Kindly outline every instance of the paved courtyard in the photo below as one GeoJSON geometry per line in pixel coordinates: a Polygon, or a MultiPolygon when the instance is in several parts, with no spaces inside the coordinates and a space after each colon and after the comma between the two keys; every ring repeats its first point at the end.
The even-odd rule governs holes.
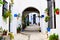
{"type": "Polygon", "coordinates": [[[43,33],[40,32],[38,32],[38,28],[40,27],[36,25],[32,25],[32,26],[31,25],[24,30],[28,30],[28,31],[25,31],[18,34],[17,34],[14,35],[14,40],[47,40],[47,35],[43,33]],[[35,31],[34,30],[35,30],[35,31]],[[33,32],[34,31],[34,32],[33,32]]]}
{"type": "Polygon", "coordinates": [[[47,38],[46,34],[45,34],[38,32],[25,32],[23,33],[15,34],[15,36],[14,40],[47,40],[47,38]]]}

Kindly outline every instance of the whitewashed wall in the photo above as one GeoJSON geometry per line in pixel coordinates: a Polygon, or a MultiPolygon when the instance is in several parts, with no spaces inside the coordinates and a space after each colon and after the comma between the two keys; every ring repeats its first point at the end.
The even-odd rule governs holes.
{"type": "MultiPolygon", "coordinates": [[[[38,9],[40,11],[40,15],[45,15],[45,12],[44,11],[47,7],[47,1],[45,0],[40,0],[34,1],[36,0],[29,0],[31,1],[27,0],[18,0],[20,1],[14,0],[14,3],[12,8],[12,12],[13,18],[12,16],[13,20],[12,18],[11,28],[11,32],[12,32],[16,33],[16,29],[18,24],[16,16],[15,18],[14,15],[15,14],[21,13],[20,14],[22,17],[22,14],[23,10],[29,7],[33,7],[38,9]]],[[[46,25],[44,21],[44,18],[40,18],[41,20],[40,21],[40,25],[43,33],[44,31],[45,33],[46,28],[45,25],[46,25]]],[[[21,17],[19,18],[21,19],[21,17]]]]}
{"type": "MultiPolygon", "coordinates": [[[[7,17],[7,22],[4,21],[2,15],[2,5],[0,4],[1,5],[0,8],[0,27],[4,28],[3,29],[4,31],[4,29],[8,30],[9,29],[8,26],[9,26],[8,23],[8,19],[7,17]]],[[[10,1],[5,0],[8,2],[10,1]]],[[[7,10],[9,7],[8,5],[7,10]]],[[[8,4],[9,6],[9,3],[8,4]]]]}
{"type": "MultiPolygon", "coordinates": [[[[50,34],[54,33],[59,34],[59,38],[60,38],[60,13],[59,13],[59,15],[56,14],[56,29],[51,29],[51,31],[50,34]]],[[[55,5],[56,5],[56,8],[59,8],[60,9],[60,0],[55,0],[55,5]]],[[[59,12],[60,12],[60,11],[59,12]]]]}
{"type": "MultiPolygon", "coordinates": [[[[45,11],[44,11],[47,7],[47,1],[45,0],[40,0],[34,1],[36,0],[29,0],[31,1],[27,0],[18,0],[20,1],[14,0],[14,3],[12,7],[12,16],[13,14],[12,18],[11,29],[10,27],[11,31],[11,32],[16,33],[16,29],[18,26],[18,24],[21,24],[21,18],[23,10],[29,7],[33,7],[39,10],[40,12],[40,17],[42,15],[46,16],[45,11]],[[20,13],[20,15],[21,15],[19,20],[16,19],[18,18],[14,17],[14,14],[17,14],[20,13]]],[[[3,21],[2,16],[2,5],[0,8],[0,26],[4,27],[3,28],[3,29],[7,29],[7,31],[9,27],[8,23],[9,23],[7,20],[7,24],[3,21]]],[[[40,26],[42,30],[42,32],[45,32],[46,30],[47,24],[44,20],[45,16],[44,18],[40,18],[40,26]]],[[[55,31],[57,33],[60,33],[59,29],[60,27],[59,28],[60,24],[60,21],[59,23],[60,19],[60,14],[58,15],[56,15],[56,27],[57,27],[55,31]],[[59,32],[57,32],[57,31],[58,31],[59,32]]],[[[59,6],[60,1],[59,3],[60,0],[55,0],[56,4],[56,8],[60,8],[60,4],[59,6]]],[[[10,0],[5,0],[8,2],[8,6],[9,4],[10,0]]],[[[8,8],[9,8],[10,7],[8,7],[8,8]]]]}

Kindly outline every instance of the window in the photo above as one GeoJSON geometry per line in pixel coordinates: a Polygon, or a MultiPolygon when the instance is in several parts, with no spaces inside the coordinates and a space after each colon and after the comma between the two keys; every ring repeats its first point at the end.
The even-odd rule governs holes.
{"type": "Polygon", "coordinates": [[[2,14],[3,16],[5,12],[6,13],[8,7],[8,3],[4,0],[2,1],[6,4],[3,4],[2,10],[3,8],[2,12],[2,14]]]}

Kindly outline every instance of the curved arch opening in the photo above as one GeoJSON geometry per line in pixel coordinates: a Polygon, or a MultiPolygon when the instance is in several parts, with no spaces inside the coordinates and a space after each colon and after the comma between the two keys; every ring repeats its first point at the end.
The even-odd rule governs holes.
{"type": "MultiPolygon", "coordinates": [[[[28,26],[31,24],[36,24],[37,25],[38,24],[40,27],[40,22],[39,23],[36,23],[36,19],[40,14],[39,10],[33,7],[29,7],[25,9],[24,10],[22,13],[22,29],[25,29],[27,25],[28,26]],[[33,23],[30,22],[31,16],[30,18],[31,14],[33,17],[33,22],[32,20],[33,23]],[[37,16],[36,17],[36,15],[37,15],[37,16]]],[[[40,20],[40,18],[38,19],[40,20]]]]}

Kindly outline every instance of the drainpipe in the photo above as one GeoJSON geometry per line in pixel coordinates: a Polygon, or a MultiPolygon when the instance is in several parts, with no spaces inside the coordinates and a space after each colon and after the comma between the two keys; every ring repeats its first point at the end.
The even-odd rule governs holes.
{"type": "MultiPolygon", "coordinates": [[[[9,3],[9,11],[11,11],[11,3],[9,3]]],[[[9,33],[10,31],[10,16],[9,18],[9,33]]]]}

